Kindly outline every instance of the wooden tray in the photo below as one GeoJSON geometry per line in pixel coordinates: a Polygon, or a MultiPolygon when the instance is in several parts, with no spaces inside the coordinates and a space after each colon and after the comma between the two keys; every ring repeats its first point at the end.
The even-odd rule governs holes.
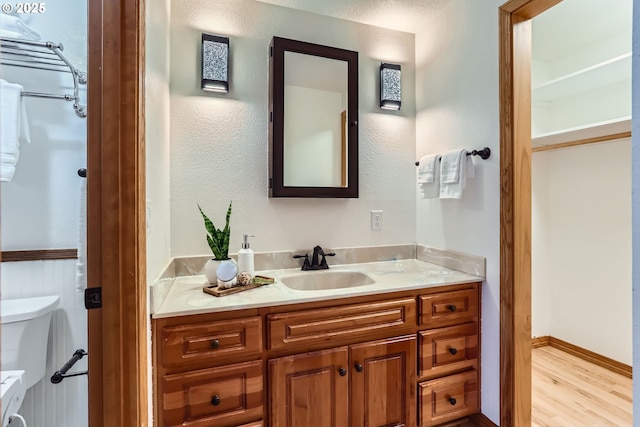
{"type": "Polygon", "coordinates": [[[263,276],[256,276],[253,283],[246,285],[236,286],[229,288],[220,288],[218,285],[210,284],[203,286],[203,292],[217,297],[220,297],[244,291],[273,283],[274,279],[263,276]]]}

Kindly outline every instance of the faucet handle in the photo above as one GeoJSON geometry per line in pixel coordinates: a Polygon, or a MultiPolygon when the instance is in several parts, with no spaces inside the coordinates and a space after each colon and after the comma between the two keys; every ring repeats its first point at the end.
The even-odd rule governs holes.
{"type": "Polygon", "coordinates": [[[305,255],[294,255],[293,258],[295,259],[304,258],[304,261],[302,266],[302,270],[308,270],[310,266],[308,254],[303,254],[305,255]]]}

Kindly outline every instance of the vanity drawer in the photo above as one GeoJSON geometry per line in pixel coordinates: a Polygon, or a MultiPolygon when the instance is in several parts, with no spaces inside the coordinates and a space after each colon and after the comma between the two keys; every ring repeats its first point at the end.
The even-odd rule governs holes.
{"type": "Polygon", "coordinates": [[[263,361],[254,361],[178,374],[164,376],[162,380],[162,427],[189,425],[189,426],[213,426],[224,427],[237,426],[249,421],[262,418],[263,414],[263,361]]]}
{"type": "Polygon", "coordinates": [[[478,289],[469,289],[465,290],[439,293],[420,296],[420,324],[430,328],[459,324],[478,320],[478,289]]]}
{"type": "Polygon", "coordinates": [[[263,346],[262,317],[254,317],[176,326],[167,326],[162,329],[162,340],[163,362],[164,366],[182,366],[186,364],[218,362],[222,360],[247,356],[254,356],[261,353],[263,346]]]}
{"type": "Polygon", "coordinates": [[[403,327],[409,328],[416,325],[416,302],[413,297],[394,300],[334,307],[323,309],[308,310],[297,312],[267,315],[270,349],[274,349],[323,343],[330,343],[332,339],[343,338],[366,337],[370,334],[380,331],[387,330],[400,334],[403,327]]]}
{"type": "Polygon", "coordinates": [[[419,377],[426,377],[440,376],[472,367],[477,367],[478,345],[478,327],[476,322],[419,332],[419,377]]]}
{"type": "Polygon", "coordinates": [[[419,427],[429,427],[462,417],[477,413],[479,409],[478,394],[478,383],[477,370],[462,373],[424,382],[418,384],[419,427]]]}

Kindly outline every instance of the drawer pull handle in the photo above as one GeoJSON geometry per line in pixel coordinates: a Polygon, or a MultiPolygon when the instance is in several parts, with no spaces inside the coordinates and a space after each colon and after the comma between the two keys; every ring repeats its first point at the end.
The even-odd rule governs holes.
{"type": "Polygon", "coordinates": [[[448,400],[449,402],[452,406],[456,405],[457,401],[454,397],[449,397],[448,400]]]}
{"type": "Polygon", "coordinates": [[[219,348],[220,344],[218,339],[213,339],[210,344],[211,348],[215,349],[219,348]]]}
{"type": "Polygon", "coordinates": [[[218,406],[221,402],[221,400],[219,396],[218,395],[214,395],[211,400],[211,404],[214,406],[218,406]]]}
{"type": "Polygon", "coordinates": [[[452,312],[456,312],[457,310],[457,309],[456,305],[452,304],[448,305],[447,304],[447,309],[451,311],[452,312]]]}
{"type": "Polygon", "coordinates": [[[450,346],[449,351],[451,355],[456,355],[457,353],[457,349],[453,347],[451,347],[450,346]]]}
{"type": "Polygon", "coordinates": [[[357,372],[362,372],[363,370],[363,365],[357,362],[356,362],[354,366],[357,372]]]}
{"type": "Polygon", "coordinates": [[[340,367],[338,371],[339,371],[339,375],[343,377],[346,376],[347,372],[343,367],[340,367]]]}

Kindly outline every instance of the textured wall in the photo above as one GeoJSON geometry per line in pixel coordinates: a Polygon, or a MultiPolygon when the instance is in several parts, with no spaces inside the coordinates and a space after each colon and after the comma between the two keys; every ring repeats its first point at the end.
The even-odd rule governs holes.
{"type": "Polygon", "coordinates": [[[196,207],[199,202],[217,226],[221,226],[229,201],[233,200],[231,253],[239,249],[243,232],[257,235],[252,246],[257,251],[310,248],[317,244],[329,247],[357,246],[413,242],[415,238],[415,168],[414,35],[393,31],[247,0],[224,0],[218,1],[190,0],[173,2],[171,10],[171,115],[171,247],[173,256],[208,253],[202,222],[196,207]],[[268,46],[273,36],[285,37],[359,51],[360,198],[348,200],[300,199],[268,199],[268,46]],[[204,93],[199,88],[200,32],[230,35],[230,93],[225,95],[204,93]],[[378,107],[378,69],[381,61],[400,63],[403,68],[403,107],[401,112],[383,112],[378,107]],[[382,209],[384,213],[383,232],[370,232],[370,209],[382,209]]]}
{"type": "Polygon", "coordinates": [[[627,364],[632,364],[631,247],[631,139],[615,141],[533,154],[532,208],[534,213],[532,230],[533,235],[532,331],[534,335],[550,335],[627,364]],[[544,333],[537,317],[541,314],[543,320],[548,315],[548,330],[544,333]],[[546,213],[539,215],[538,204],[546,204],[546,213]],[[542,174],[546,175],[547,187],[537,179],[542,174]],[[542,269],[544,284],[536,274],[542,269]]]}
{"type": "Polygon", "coordinates": [[[476,162],[476,178],[470,180],[461,200],[417,199],[417,243],[484,256],[487,260],[487,280],[483,287],[482,300],[482,412],[495,422],[499,420],[499,288],[499,179],[498,50],[498,8],[504,1],[481,1],[456,0],[416,35],[416,156],[458,148],[478,148],[489,145],[493,153],[490,160],[476,162]]]}
{"type": "MultiPolygon", "coordinates": [[[[86,166],[86,120],[76,116],[71,102],[61,100],[25,97],[32,143],[20,145],[20,156],[13,181],[1,183],[1,222],[2,250],[62,248],[76,248],[78,243],[79,193],[81,183],[76,170],[86,166]]],[[[46,2],[46,12],[41,14],[21,15],[26,22],[41,35],[43,41],[51,41],[63,44],[65,56],[80,70],[86,71],[87,15],[86,0],[71,0],[63,2],[46,2]]],[[[26,91],[60,94],[73,93],[73,84],[70,74],[3,66],[0,70],[0,77],[8,81],[22,85],[26,91]]],[[[86,86],[81,86],[80,95],[84,103],[86,99],[86,86]]]]}
{"type": "Polygon", "coordinates": [[[147,215],[147,276],[149,283],[159,274],[170,258],[170,193],[170,164],[169,159],[170,149],[169,62],[170,53],[168,49],[169,37],[170,0],[156,0],[147,4],[146,15],[145,107],[146,121],[146,183],[147,215]]]}

